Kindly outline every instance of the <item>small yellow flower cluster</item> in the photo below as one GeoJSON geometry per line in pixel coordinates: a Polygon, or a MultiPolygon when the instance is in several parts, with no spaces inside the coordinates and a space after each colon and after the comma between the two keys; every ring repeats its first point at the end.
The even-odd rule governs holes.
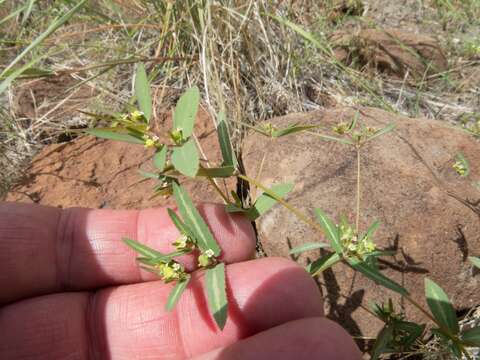
{"type": "Polygon", "coordinates": [[[348,254],[345,255],[354,255],[358,256],[363,257],[367,255],[376,250],[376,244],[372,241],[366,236],[359,240],[357,235],[351,225],[345,224],[340,225],[341,240],[344,251],[348,254]]]}
{"type": "Polygon", "coordinates": [[[183,266],[174,260],[172,260],[166,263],[161,263],[155,266],[158,271],[159,275],[164,282],[167,283],[174,281],[180,281],[185,279],[187,275],[183,266]]]}
{"type": "Polygon", "coordinates": [[[184,251],[191,250],[194,248],[195,244],[193,240],[188,236],[184,234],[183,234],[171,245],[174,245],[177,251],[184,251]]]}
{"type": "Polygon", "coordinates": [[[149,136],[151,135],[146,134],[142,136],[145,142],[144,145],[145,148],[149,148],[156,147],[159,145],[159,137],[155,135],[149,136]]]}
{"type": "Polygon", "coordinates": [[[199,254],[198,261],[198,265],[201,267],[207,267],[216,263],[216,259],[214,256],[214,252],[212,249],[208,249],[200,255],[199,254]]]}
{"type": "Polygon", "coordinates": [[[457,174],[464,177],[467,172],[467,168],[464,162],[459,160],[457,160],[453,165],[453,167],[457,174]]]}
{"type": "Polygon", "coordinates": [[[172,140],[175,144],[180,145],[183,139],[183,129],[181,128],[177,128],[177,129],[170,131],[170,136],[172,140]]]}
{"type": "Polygon", "coordinates": [[[350,125],[344,122],[341,122],[332,128],[333,132],[334,132],[340,135],[344,135],[349,129],[350,125]]]}
{"type": "Polygon", "coordinates": [[[271,123],[267,122],[268,123],[263,123],[261,126],[263,131],[269,135],[270,136],[272,136],[274,131],[276,131],[276,129],[271,123]]]}

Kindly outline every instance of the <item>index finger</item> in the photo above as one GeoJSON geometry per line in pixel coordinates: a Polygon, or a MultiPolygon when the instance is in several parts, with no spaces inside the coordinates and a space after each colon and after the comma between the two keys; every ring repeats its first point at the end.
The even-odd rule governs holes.
{"type": "MultiPolygon", "coordinates": [[[[168,252],[173,250],[171,243],[178,237],[179,233],[168,217],[166,208],[139,210],[95,210],[79,208],[61,209],[36,205],[9,203],[0,203],[0,288],[6,289],[0,293],[0,305],[23,298],[61,291],[84,290],[112,285],[133,283],[155,278],[152,274],[141,272],[135,260],[136,254],[121,241],[122,236],[132,238],[162,252],[168,252]]],[[[207,204],[199,207],[200,211],[222,249],[222,260],[228,263],[241,261],[251,258],[255,249],[255,238],[252,227],[247,219],[239,215],[226,213],[222,205],[207,204]]],[[[181,260],[189,270],[193,270],[195,263],[193,256],[185,255],[181,260]]]]}

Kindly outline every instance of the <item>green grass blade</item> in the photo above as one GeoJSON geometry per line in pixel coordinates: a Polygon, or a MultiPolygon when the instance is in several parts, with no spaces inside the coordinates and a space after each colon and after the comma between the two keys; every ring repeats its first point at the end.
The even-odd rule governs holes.
{"type": "Polygon", "coordinates": [[[475,346],[480,347],[480,326],[479,326],[472,328],[463,332],[461,337],[462,341],[463,342],[470,346],[475,346]]]}
{"type": "Polygon", "coordinates": [[[81,0],[71,9],[59,18],[52,22],[45,32],[40,35],[34,40],[6,67],[0,75],[1,77],[23,59],[31,50],[35,48],[73,16],[86,2],[88,0],[81,0]]]}
{"type": "Polygon", "coordinates": [[[28,19],[31,13],[35,0],[28,0],[25,10],[23,13],[22,20],[22,26],[24,26],[28,19]]]}
{"type": "Polygon", "coordinates": [[[403,296],[408,296],[408,291],[400,285],[385,276],[376,269],[372,267],[367,265],[363,262],[356,258],[347,258],[347,260],[352,267],[376,283],[398,293],[403,296]]]}
{"type": "Polygon", "coordinates": [[[328,247],[331,245],[324,243],[305,243],[307,244],[303,244],[290,250],[289,254],[296,254],[319,249],[328,247]]]}
{"type": "Polygon", "coordinates": [[[194,124],[200,100],[200,93],[198,87],[194,86],[186,91],[180,98],[177,103],[175,108],[173,120],[173,130],[181,129],[183,134],[184,139],[185,139],[191,136],[193,132],[194,124]]]}
{"type": "Polygon", "coordinates": [[[101,138],[117,141],[125,142],[135,144],[144,144],[144,141],[140,139],[129,134],[117,132],[109,130],[103,129],[90,129],[85,131],[88,134],[101,138]]]}
{"type": "Polygon", "coordinates": [[[337,226],[333,223],[329,217],[320,209],[316,207],[315,211],[318,221],[324,232],[331,244],[336,253],[340,255],[342,254],[342,247],[338,230],[337,226]]]}
{"type": "Polygon", "coordinates": [[[195,239],[197,240],[197,244],[203,252],[209,249],[213,250],[215,256],[219,256],[221,251],[218,245],[210,231],[207,224],[206,224],[187,193],[182,187],[175,183],[173,183],[173,192],[178,208],[183,220],[188,227],[195,235],[195,239]]]}
{"type": "Polygon", "coordinates": [[[145,68],[144,63],[138,63],[137,67],[135,79],[135,93],[139,107],[139,108],[143,113],[148,123],[151,119],[152,113],[152,100],[150,90],[150,85],[145,68]]]}
{"type": "Polygon", "coordinates": [[[183,280],[177,282],[175,286],[171,291],[168,298],[166,305],[166,309],[167,311],[171,311],[175,306],[178,302],[181,296],[187,287],[188,284],[191,278],[192,277],[188,276],[183,280]]]}
{"type": "Polygon", "coordinates": [[[195,177],[199,169],[199,156],[197,148],[193,139],[191,139],[182,145],[182,146],[174,148],[172,154],[171,158],[172,164],[175,168],[177,170],[184,175],[191,177],[195,177]]]}
{"type": "Polygon", "coordinates": [[[365,237],[371,239],[376,230],[378,229],[380,225],[380,221],[378,220],[374,221],[367,230],[365,237]]]}
{"type": "MultiPolygon", "coordinates": [[[[247,215],[250,220],[254,221],[259,217],[264,214],[274,206],[278,202],[273,197],[268,194],[264,193],[259,196],[252,207],[247,211],[247,215]]],[[[273,185],[270,189],[277,197],[282,198],[286,196],[294,187],[294,184],[288,183],[283,184],[279,184],[273,185]]]]}
{"type": "Polygon", "coordinates": [[[122,238],[123,242],[131,248],[143,256],[149,258],[162,258],[166,256],[166,255],[151,248],[134,240],[126,238],[122,238]]]}
{"type": "Polygon", "coordinates": [[[480,269],[480,259],[479,257],[475,257],[472,256],[468,257],[469,261],[475,266],[480,269]]]}
{"type": "Polygon", "coordinates": [[[341,261],[341,259],[340,255],[336,253],[333,253],[322,257],[307,265],[306,270],[308,272],[313,276],[315,276],[320,273],[324,271],[337,263],[341,261]]]}
{"type": "Polygon", "coordinates": [[[385,127],[376,132],[371,136],[367,138],[365,142],[370,141],[391,131],[396,127],[396,124],[394,123],[390,123],[385,127]]]}
{"type": "Polygon", "coordinates": [[[225,269],[225,265],[223,263],[219,263],[213,268],[206,269],[206,282],[208,306],[211,314],[220,329],[223,330],[228,316],[228,302],[226,294],[225,269]]]}
{"type": "Polygon", "coordinates": [[[225,211],[229,213],[237,213],[235,212],[246,213],[247,211],[248,210],[243,208],[236,206],[238,205],[232,204],[227,204],[225,207],[225,211]]]}
{"type": "Polygon", "coordinates": [[[459,327],[458,320],[454,309],[447,295],[440,286],[433,281],[425,277],[425,292],[427,303],[434,317],[438,322],[442,326],[450,331],[453,336],[459,333],[459,327]]]}
{"type": "Polygon", "coordinates": [[[155,167],[161,172],[163,172],[165,168],[167,156],[167,146],[164,145],[160,150],[156,152],[153,158],[153,162],[155,167]]]}
{"type": "Polygon", "coordinates": [[[238,163],[235,154],[234,154],[229,133],[228,124],[227,126],[226,116],[224,111],[220,111],[218,115],[217,134],[218,138],[223,159],[223,166],[230,166],[234,168],[238,168],[238,163]]]}

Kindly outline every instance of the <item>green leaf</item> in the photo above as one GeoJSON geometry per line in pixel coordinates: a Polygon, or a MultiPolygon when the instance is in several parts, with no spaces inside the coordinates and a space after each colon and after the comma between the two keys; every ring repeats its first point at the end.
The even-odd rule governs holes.
{"type": "Polygon", "coordinates": [[[380,225],[380,221],[376,220],[375,222],[371,224],[367,231],[365,235],[365,237],[370,239],[374,236],[373,235],[380,225]]]}
{"type": "Polygon", "coordinates": [[[234,168],[234,169],[238,167],[238,163],[235,155],[233,149],[230,138],[229,131],[226,119],[225,111],[220,111],[218,115],[217,134],[218,138],[223,159],[223,166],[230,166],[234,168]]]}
{"type": "Polygon", "coordinates": [[[206,283],[208,303],[209,309],[219,328],[223,331],[228,315],[228,302],[226,293],[225,270],[225,266],[223,263],[219,263],[213,268],[206,269],[206,283]]]}
{"type": "Polygon", "coordinates": [[[335,251],[337,253],[341,255],[342,253],[342,247],[339,234],[338,228],[322,210],[316,207],[315,211],[318,221],[322,228],[326,236],[331,243],[332,247],[335,251]]]}
{"type": "Polygon", "coordinates": [[[152,179],[158,180],[160,178],[159,174],[148,172],[142,170],[138,170],[138,172],[143,178],[152,179]]]}
{"type": "Polygon", "coordinates": [[[197,148],[193,139],[191,139],[182,145],[182,146],[174,148],[172,154],[171,158],[172,164],[179,172],[187,176],[191,177],[195,177],[199,169],[199,156],[197,148]]]}
{"type": "Polygon", "coordinates": [[[273,131],[272,136],[273,137],[275,138],[280,137],[299,132],[312,129],[317,127],[320,125],[308,125],[292,124],[286,128],[273,131]]]}
{"type": "Polygon", "coordinates": [[[167,146],[164,145],[160,150],[156,152],[153,158],[153,162],[155,167],[161,172],[163,172],[165,168],[166,161],[167,155],[167,146]]]}
{"type": "Polygon", "coordinates": [[[249,210],[247,209],[246,209],[236,206],[238,205],[232,204],[230,203],[225,206],[225,211],[229,213],[234,213],[238,212],[245,213],[249,210]]]}
{"type": "Polygon", "coordinates": [[[365,142],[367,142],[374,139],[391,131],[396,127],[396,124],[394,123],[390,123],[385,127],[381,129],[376,132],[371,136],[367,138],[365,142]]]}
{"type": "Polygon", "coordinates": [[[389,325],[385,325],[382,329],[377,336],[371,355],[371,360],[375,360],[379,359],[380,355],[391,350],[388,345],[393,338],[393,326],[389,325]]]}
{"type": "MultiPolygon", "coordinates": [[[[251,208],[248,209],[247,213],[247,217],[252,221],[254,221],[273,207],[277,202],[273,197],[266,193],[262,193],[257,199],[251,208]]],[[[285,197],[294,187],[294,184],[288,183],[278,184],[272,186],[269,190],[278,197],[281,198],[285,197]]]]}
{"type": "Polygon", "coordinates": [[[294,254],[306,252],[306,251],[317,250],[317,249],[329,247],[329,244],[323,243],[305,243],[307,244],[303,244],[290,250],[289,254],[294,254]]]}
{"type": "Polygon", "coordinates": [[[455,155],[456,165],[462,166],[461,167],[461,171],[460,169],[456,169],[456,171],[459,175],[463,177],[467,177],[470,173],[470,166],[468,161],[464,156],[463,154],[459,153],[455,155]]]}
{"type": "Polygon", "coordinates": [[[98,128],[96,129],[91,129],[84,131],[87,133],[94,136],[101,138],[117,141],[125,142],[135,144],[144,144],[144,141],[140,139],[129,134],[103,129],[98,128]]]}
{"type": "Polygon", "coordinates": [[[314,132],[309,132],[310,135],[313,135],[319,137],[324,140],[331,141],[333,141],[349,145],[353,145],[355,144],[351,141],[347,139],[344,139],[331,136],[318,133],[314,132]]]}
{"type": "Polygon", "coordinates": [[[194,86],[186,91],[180,98],[177,103],[174,113],[173,120],[173,130],[182,129],[183,138],[186,139],[191,136],[193,132],[194,124],[200,100],[200,93],[198,87],[194,86]]]}
{"type": "Polygon", "coordinates": [[[207,168],[201,167],[197,173],[197,176],[201,176],[215,178],[222,178],[229,177],[233,175],[236,169],[232,166],[222,166],[224,167],[211,168],[207,168]]]}
{"type": "Polygon", "coordinates": [[[167,211],[169,216],[172,221],[173,225],[174,224],[181,234],[185,234],[191,238],[195,241],[197,241],[197,240],[193,231],[184,223],[182,221],[178,216],[172,209],[168,208],[167,211]]]}
{"type": "Polygon", "coordinates": [[[150,258],[161,258],[165,256],[166,255],[153,249],[143,244],[131,239],[125,238],[123,238],[124,243],[137,252],[145,257],[150,258]]]}
{"type": "Polygon", "coordinates": [[[465,343],[470,346],[475,346],[480,347],[480,326],[479,326],[472,328],[463,332],[461,336],[462,342],[465,343]]]}
{"type": "Polygon", "coordinates": [[[148,123],[151,119],[152,113],[152,100],[150,92],[150,83],[149,83],[144,64],[140,62],[137,66],[135,81],[135,93],[140,110],[143,112],[148,123]]]}
{"type": "Polygon", "coordinates": [[[422,324],[417,324],[412,322],[404,321],[395,321],[395,329],[405,333],[402,337],[402,344],[406,351],[410,350],[410,348],[414,343],[423,333],[425,329],[426,325],[422,324]]]}
{"type": "Polygon", "coordinates": [[[376,269],[366,264],[357,258],[347,258],[347,260],[352,267],[376,283],[396,292],[403,296],[407,296],[409,294],[407,290],[398,284],[381,273],[376,269]]]}
{"type": "Polygon", "coordinates": [[[23,12],[22,21],[22,25],[23,27],[26,23],[29,17],[32,10],[33,6],[35,2],[35,0],[28,0],[27,2],[25,11],[23,12]]]}
{"type": "Polygon", "coordinates": [[[215,256],[219,256],[221,251],[218,245],[210,231],[207,224],[206,224],[185,190],[177,184],[173,182],[173,191],[179,211],[183,220],[187,226],[195,235],[195,239],[197,240],[197,244],[203,252],[209,249],[213,250],[215,256]]]}
{"type": "Polygon", "coordinates": [[[425,291],[427,303],[434,317],[438,322],[442,326],[450,331],[452,335],[458,334],[459,330],[459,326],[455,311],[446,294],[440,286],[433,281],[425,277],[425,291]]]}
{"type": "Polygon", "coordinates": [[[307,264],[306,271],[308,272],[313,276],[314,276],[322,272],[337,263],[341,261],[341,259],[340,255],[336,253],[332,253],[316,260],[308,265],[307,264]]]}
{"type": "Polygon", "coordinates": [[[472,256],[468,257],[469,261],[475,266],[480,269],[480,259],[479,257],[475,257],[472,256]]]}
{"type": "Polygon", "coordinates": [[[167,311],[171,311],[175,306],[176,305],[187,286],[191,278],[189,275],[183,280],[182,281],[178,281],[170,293],[166,304],[166,309],[167,311]]]}

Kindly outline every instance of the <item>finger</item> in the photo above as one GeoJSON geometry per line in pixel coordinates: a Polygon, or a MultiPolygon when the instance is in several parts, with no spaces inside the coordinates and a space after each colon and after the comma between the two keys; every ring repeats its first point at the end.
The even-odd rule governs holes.
{"type": "Polygon", "coordinates": [[[268,359],[283,360],[308,360],[312,359],[327,360],[350,360],[361,359],[361,353],[347,332],[337,324],[323,317],[307,318],[289,322],[267,330],[228,346],[220,348],[195,358],[195,360],[264,360],[268,359]]]}
{"type": "MultiPolygon", "coordinates": [[[[174,250],[171,244],[179,234],[164,208],[141,210],[118,211],[110,210],[70,209],[62,210],[57,208],[9,203],[2,203],[0,207],[0,288],[6,289],[0,293],[0,304],[9,302],[22,298],[66,290],[85,290],[110,285],[132,283],[154,278],[152,274],[140,272],[135,260],[136,254],[121,241],[122,236],[132,238],[162,252],[168,252],[174,250]]],[[[254,253],[255,247],[254,235],[250,222],[240,215],[228,214],[221,205],[204,205],[199,208],[222,249],[222,260],[228,263],[250,259],[254,253]]],[[[193,257],[186,255],[181,260],[190,271],[196,266],[193,257]]]]}
{"type": "Polygon", "coordinates": [[[0,328],[3,335],[0,344],[0,358],[27,358],[35,354],[43,354],[44,358],[53,359],[59,354],[66,358],[88,354],[93,358],[131,359],[136,358],[184,359],[229,345],[238,340],[286,322],[307,317],[323,316],[322,305],[318,288],[309,275],[295,263],[280,258],[266,258],[227,266],[227,275],[229,303],[229,318],[223,331],[219,331],[208,313],[202,279],[197,273],[173,312],[166,312],[164,308],[171,286],[156,282],[148,282],[102,290],[91,298],[85,293],[67,293],[34,298],[4,307],[0,312],[0,328]]]}

